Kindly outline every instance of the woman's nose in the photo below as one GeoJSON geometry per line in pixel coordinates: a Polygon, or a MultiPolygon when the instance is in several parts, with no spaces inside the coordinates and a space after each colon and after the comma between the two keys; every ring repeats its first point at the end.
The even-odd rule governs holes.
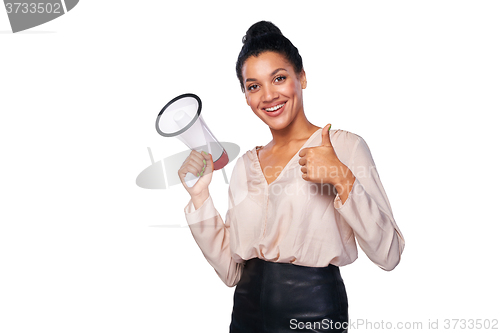
{"type": "Polygon", "coordinates": [[[264,101],[267,102],[271,101],[277,98],[278,97],[278,93],[277,92],[274,88],[273,86],[264,86],[263,88],[264,92],[263,97],[264,101]]]}

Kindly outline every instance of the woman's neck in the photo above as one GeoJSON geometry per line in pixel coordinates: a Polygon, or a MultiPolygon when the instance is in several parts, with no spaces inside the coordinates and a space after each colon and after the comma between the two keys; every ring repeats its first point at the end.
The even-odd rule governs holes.
{"type": "Polygon", "coordinates": [[[288,146],[292,142],[307,140],[312,134],[320,128],[320,127],[314,125],[308,121],[304,114],[297,116],[293,122],[289,124],[286,128],[277,130],[270,128],[273,139],[270,143],[271,146],[275,148],[284,147],[288,146]]]}

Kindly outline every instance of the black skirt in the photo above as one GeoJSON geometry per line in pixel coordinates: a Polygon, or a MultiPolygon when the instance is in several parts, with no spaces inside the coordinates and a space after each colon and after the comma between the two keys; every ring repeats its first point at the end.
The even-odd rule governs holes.
{"type": "Polygon", "coordinates": [[[241,278],[235,289],[234,300],[230,333],[262,333],[301,332],[347,332],[348,318],[348,305],[345,287],[338,267],[331,265],[324,267],[307,267],[284,263],[269,262],[256,258],[247,261],[243,270],[241,278]]]}

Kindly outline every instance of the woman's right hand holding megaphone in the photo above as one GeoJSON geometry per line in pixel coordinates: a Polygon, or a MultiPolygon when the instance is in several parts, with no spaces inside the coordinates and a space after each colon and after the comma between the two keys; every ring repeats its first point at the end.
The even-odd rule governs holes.
{"type": "Polygon", "coordinates": [[[214,169],[212,155],[205,152],[199,152],[192,150],[190,154],[179,169],[178,174],[183,185],[190,195],[194,205],[195,209],[198,209],[209,196],[208,186],[211,182],[213,170],[214,169]],[[192,187],[188,186],[185,181],[185,177],[189,173],[200,177],[192,187]]]}

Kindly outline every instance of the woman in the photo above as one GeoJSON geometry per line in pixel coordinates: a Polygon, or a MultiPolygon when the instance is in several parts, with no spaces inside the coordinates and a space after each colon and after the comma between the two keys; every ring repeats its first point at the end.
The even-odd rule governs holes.
{"type": "Polygon", "coordinates": [[[299,52],[274,24],[262,21],[255,24],[248,30],[236,66],[237,74],[248,105],[257,116],[269,127],[273,139],[265,146],[258,146],[239,157],[233,170],[229,188],[229,208],[224,222],[214,207],[208,188],[212,176],[213,164],[211,155],[192,151],[178,172],[182,182],[187,172],[203,175],[193,187],[184,186],[192,198],[185,209],[186,217],[194,237],[208,261],[227,286],[236,286],[230,332],[290,332],[301,331],[318,332],[331,331],[346,332],[348,319],[346,291],[338,267],[352,263],[358,257],[355,239],[371,260],[385,270],[392,270],[399,262],[405,241],[394,220],[389,203],[379,178],[368,147],[362,138],[346,131],[330,131],[330,125],[321,128],[310,123],[304,113],[302,91],[308,85],[299,52]]]}

